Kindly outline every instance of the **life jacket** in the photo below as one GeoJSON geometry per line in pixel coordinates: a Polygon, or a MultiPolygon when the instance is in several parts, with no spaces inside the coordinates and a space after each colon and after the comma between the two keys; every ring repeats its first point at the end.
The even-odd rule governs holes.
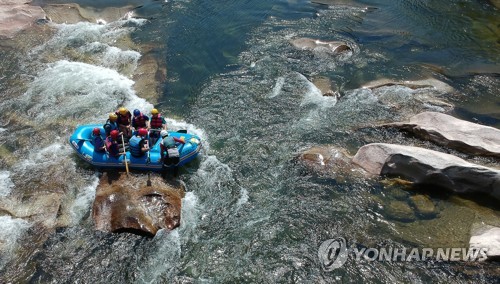
{"type": "Polygon", "coordinates": [[[102,138],[101,135],[98,135],[93,137],[94,151],[101,152],[105,151],[101,149],[104,145],[105,147],[105,142],[102,138]]]}
{"type": "Polygon", "coordinates": [[[137,136],[133,136],[129,141],[129,150],[132,156],[139,157],[143,155],[143,153],[140,146],[140,141],[141,143],[142,138],[137,136]]]}
{"type": "Polygon", "coordinates": [[[145,128],[146,126],[146,116],[141,113],[139,116],[135,117],[132,118],[132,126],[133,124],[135,128],[145,128]]]}
{"type": "Polygon", "coordinates": [[[119,146],[117,142],[115,141],[110,137],[109,136],[106,140],[106,147],[108,151],[109,155],[114,156],[114,157],[119,156],[119,146]]]}
{"type": "Polygon", "coordinates": [[[114,130],[119,130],[119,127],[116,121],[114,122],[112,122],[108,119],[104,125],[103,127],[105,130],[106,136],[109,136],[111,131],[114,130]],[[110,126],[107,126],[108,125],[110,126]]]}
{"type": "Polygon", "coordinates": [[[174,136],[168,136],[163,139],[162,143],[168,150],[168,148],[172,148],[176,147],[175,141],[173,137],[174,136]]]}
{"type": "Polygon", "coordinates": [[[156,117],[154,116],[151,117],[150,123],[150,127],[154,129],[158,129],[163,127],[163,123],[162,122],[163,120],[160,113],[156,117]]]}
{"type": "Polygon", "coordinates": [[[118,116],[117,121],[118,124],[123,125],[129,125],[131,124],[131,120],[132,116],[130,112],[128,112],[124,115],[122,115],[118,112],[116,112],[117,116],[118,116]]]}

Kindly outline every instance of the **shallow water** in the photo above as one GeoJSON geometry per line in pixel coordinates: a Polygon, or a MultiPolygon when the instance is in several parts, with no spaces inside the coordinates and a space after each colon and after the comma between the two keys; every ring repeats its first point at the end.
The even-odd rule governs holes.
{"type": "MultiPolygon", "coordinates": [[[[36,239],[39,220],[3,216],[2,228],[10,233],[0,239],[8,243],[7,250],[2,252],[3,268],[0,279],[15,282],[133,282],[146,283],[169,282],[412,282],[493,282],[498,279],[498,265],[455,262],[357,262],[351,259],[339,270],[323,271],[318,256],[318,248],[323,241],[340,236],[364,247],[441,245],[468,246],[463,238],[450,239],[448,233],[422,232],[422,228],[469,228],[474,212],[441,196],[431,197],[443,213],[428,223],[420,216],[414,224],[394,220],[384,209],[386,200],[406,200],[407,196],[396,196],[397,188],[384,186],[377,180],[339,179],[320,173],[312,173],[297,163],[296,155],[310,145],[336,145],[354,152],[365,143],[383,141],[429,145],[396,133],[363,129],[380,121],[395,121],[404,116],[385,103],[420,106],[412,99],[425,91],[457,105],[454,114],[466,119],[498,127],[500,118],[498,17],[498,11],[485,1],[344,1],[342,5],[322,5],[303,0],[247,1],[172,1],[128,1],[145,20],[125,19],[103,25],[87,23],[53,26],[57,32],[46,43],[20,55],[11,50],[1,55],[7,63],[1,67],[0,127],[8,133],[0,138],[1,167],[0,198],[16,204],[28,199],[63,192],[62,214],[65,226],[48,235],[48,241],[36,239]],[[107,113],[123,104],[130,108],[152,109],[152,103],[141,98],[130,77],[141,55],[139,51],[122,49],[119,39],[129,35],[138,43],[163,47],[156,52],[167,64],[167,80],[157,106],[170,118],[168,124],[173,129],[184,128],[201,136],[205,147],[200,158],[180,173],[188,192],[183,201],[182,226],[172,232],[160,232],[153,240],[128,234],[113,235],[94,231],[89,212],[97,179],[92,169],[77,160],[66,141],[76,124],[103,122],[107,113]],[[413,80],[434,77],[454,87],[456,92],[444,95],[431,90],[413,90],[404,87],[384,88],[376,92],[358,88],[373,79],[413,80]],[[288,41],[300,37],[347,42],[353,51],[338,55],[321,50],[303,51],[294,49],[288,41]],[[324,97],[310,81],[321,76],[330,78],[342,97],[324,97]],[[457,226],[440,226],[439,221],[448,222],[455,213],[457,226]],[[420,240],[430,236],[440,239],[429,242],[420,240]]],[[[102,1],[103,6],[119,5],[117,1],[102,1]]],[[[48,204],[52,199],[41,199],[38,204],[48,204]]],[[[90,6],[94,1],[76,1],[90,6]]]]}

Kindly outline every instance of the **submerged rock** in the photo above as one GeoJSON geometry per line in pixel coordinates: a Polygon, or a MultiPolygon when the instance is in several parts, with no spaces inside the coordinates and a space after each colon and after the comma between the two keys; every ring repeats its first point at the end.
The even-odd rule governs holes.
{"type": "Polygon", "coordinates": [[[382,79],[370,82],[363,85],[363,89],[364,88],[374,89],[386,86],[404,86],[412,89],[429,88],[433,88],[440,92],[449,93],[455,91],[452,87],[445,83],[441,81],[437,80],[433,78],[428,79],[412,81],[393,81],[389,79],[382,79]]]}
{"type": "Polygon", "coordinates": [[[306,167],[316,172],[327,174],[340,181],[344,181],[346,177],[359,176],[363,176],[364,172],[361,168],[351,162],[351,157],[347,154],[345,150],[331,146],[315,146],[304,151],[300,154],[299,159],[306,167]]]}
{"type": "Polygon", "coordinates": [[[430,198],[426,196],[421,194],[417,194],[410,197],[412,204],[415,208],[418,213],[425,216],[429,216],[433,215],[437,213],[436,207],[430,198]]]}
{"type": "Polygon", "coordinates": [[[452,155],[416,147],[379,143],[373,143],[361,147],[353,158],[353,162],[364,168],[368,172],[375,175],[391,175],[400,176],[408,179],[418,184],[430,184],[445,188],[454,192],[465,193],[470,193],[477,192],[489,194],[495,198],[500,199],[500,171],[471,163],[452,155]]]}
{"type": "Polygon", "coordinates": [[[477,124],[455,118],[445,114],[434,112],[424,112],[410,118],[409,122],[403,122],[387,124],[384,126],[394,127],[414,133],[418,136],[444,146],[468,153],[478,155],[483,155],[500,157],[500,130],[492,127],[477,124]]]}
{"type": "Polygon", "coordinates": [[[172,230],[180,225],[181,201],[185,191],[181,188],[166,184],[161,178],[156,176],[151,179],[151,186],[147,186],[145,177],[140,178],[133,176],[105,174],[100,178],[100,183],[96,190],[96,196],[93,206],[92,215],[95,223],[96,229],[103,231],[114,232],[133,232],[150,236],[154,236],[158,230],[163,229],[172,230]]]}
{"type": "Polygon", "coordinates": [[[386,212],[388,216],[392,219],[404,222],[411,222],[415,220],[415,215],[413,210],[406,202],[394,200],[389,203],[386,207],[386,212]]]}
{"type": "Polygon", "coordinates": [[[32,6],[28,4],[32,2],[28,0],[6,0],[0,2],[0,38],[13,38],[17,33],[30,27],[31,26],[36,24],[38,20],[47,18],[44,12],[39,6],[32,6]]]}
{"type": "Polygon", "coordinates": [[[291,41],[291,44],[296,48],[302,50],[307,50],[311,51],[316,50],[325,50],[330,53],[340,53],[346,51],[350,51],[351,49],[346,43],[338,41],[326,41],[326,42],[315,39],[307,38],[298,38],[291,41]]]}

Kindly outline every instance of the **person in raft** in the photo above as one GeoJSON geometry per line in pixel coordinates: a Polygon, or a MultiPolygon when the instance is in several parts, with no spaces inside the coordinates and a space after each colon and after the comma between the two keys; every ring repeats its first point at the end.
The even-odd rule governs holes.
{"type": "Polygon", "coordinates": [[[132,124],[133,134],[133,135],[137,135],[138,129],[142,128],[147,129],[149,128],[149,120],[150,120],[148,116],[142,113],[139,109],[135,109],[133,112],[132,124]]]}
{"type": "Polygon", "coordinates": [[[185,140],[182,136],[181,139],[168,135],[170,134],[165,130],[161,131],[162,142],[160,145],[161,160],[164,165],[175,165],[179,163],[180,155],[179,151],[177,148],[177,143],[185,144],[185,140]]]}
{"type": "Polygon", "coordinates": [[[125,137],[130,138],[132,135],[131,122],[132,118],[132,114],[125,107],[121,107],[116,113],[117,117],[117,121],[119,128],[120,132],[122,132],[125,137]]]}
{"type": "Polygon", "coordinates": [[[109,155],[115,157],[117,157],[121,155],[118,142],[119,132],[118,130],[112,130],[109,136],[109,137],[106,138],[106,147],[109,155]]]}
{"type": "Polygon", "coordinates": [[[118,127],[117,119],[118,117],[116,113],[110,113],[108,119],[104,125],[103,127],[105,131],[106,137],[109,137],[111,131],[115,130],[119,130],[119,125],[118,127]]]}
{"type": "Polygon", "coordinates": [[[160,131],[162,130],[166,130],[167,126],[166,121],[155,107],[151,111],[152,116],[150,120],[150,131],[151,145],[155,145],[157,140],[160,138],[160,131]]]}
{"type": "Polygon", "coordinates": [[[148,133],[147,129],[143,128],[141,128],[137,131],[137,135],[133,136],[129,141],[129,150],[132,156],[136,157],[140,157],[144,155],[145,153],[149,151],[148,138],[147,140],[148,133]]]}
{"type": "Polygon", "coordinates": [[[92,142],[94,146],[94,150],[97,152],[105,152],[106,150],[105,144],[105,140],[102,138],[100,128],[97,128],[97,127],[93,129],[92,136],[92,142]]]}

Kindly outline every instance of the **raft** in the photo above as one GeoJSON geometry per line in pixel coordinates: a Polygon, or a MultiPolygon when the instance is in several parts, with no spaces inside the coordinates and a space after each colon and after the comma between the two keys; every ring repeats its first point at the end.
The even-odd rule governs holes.
{"type": "MultiPolygon", "coordinates": [[[[165,169],[180,167],[195,159],[202,147],[201,141],[198,136],[180,131],[168,131],[169,135],[180,139],[184,139],[185,144],[177,143],[177,147],[179,151],[179,163],[166,166],[161,160],[160,148],[161,138],[158,139],[155,144],[151,147],[149,152],[140,157],[133,157],[127,149],[126,153],[126,158],[129,169],[141,171],[154,171],[159,172],[165,169]]],[[[110,169],[125,169],[125,156],[121,155],[117,157],[110,156],[107,152],[94,151],[94,146],[92,142],[92,132],[95,127],[101,129],[101,136],[105,138],[105,132],[102,125],[83,125],[76,128],[76,129],[69,139],[70,144],[80,158],[86,162],[99,169],[105,170],[110,169]]]]}

